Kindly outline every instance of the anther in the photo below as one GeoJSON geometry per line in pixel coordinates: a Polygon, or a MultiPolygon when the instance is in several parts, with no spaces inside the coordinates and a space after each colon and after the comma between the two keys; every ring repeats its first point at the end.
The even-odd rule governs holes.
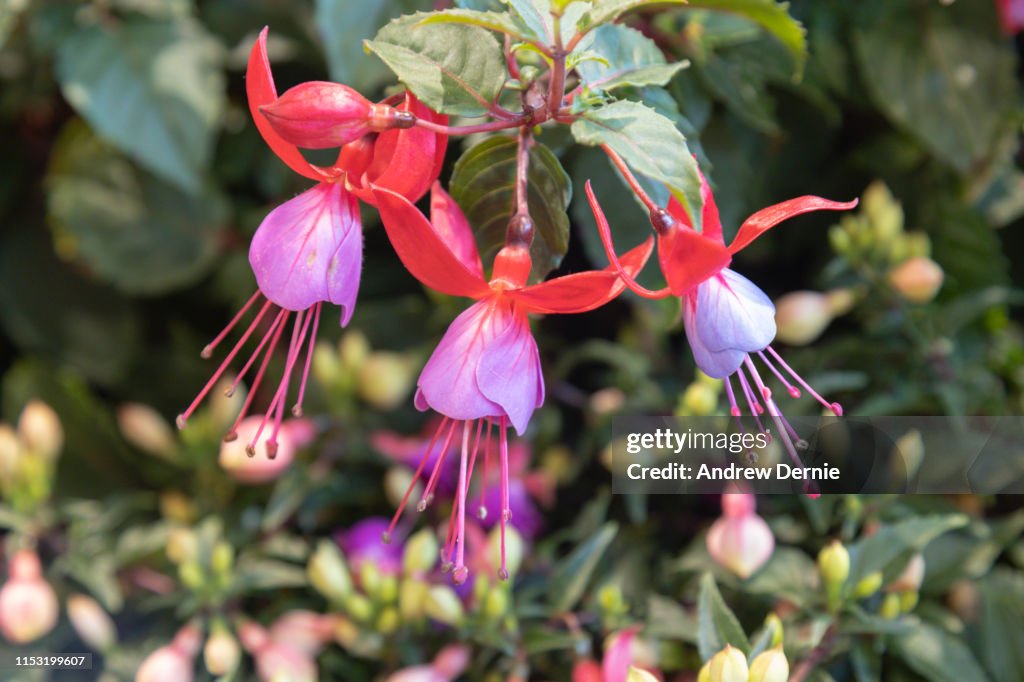
{"type": "Polygon", "coordinates": [[[392,540],[392,537],[390,533],[385,531],[381,535],[381,541],[383,544],[390,545],[392,540]]]}
{"type": "Polygon", "coordinates": [[[452,576],[452,580],[454,584],[458,585],[462,585],[467,580],[469,572],[468,568],[465,566],[460,566],[459,568],[455,569],[452,576]]]}

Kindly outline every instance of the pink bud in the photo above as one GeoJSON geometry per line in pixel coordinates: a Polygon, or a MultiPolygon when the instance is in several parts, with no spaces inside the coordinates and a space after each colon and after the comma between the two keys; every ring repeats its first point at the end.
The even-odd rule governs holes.
{"type": "Polygon", "coordinates": [[[581,659],[574,664],[572,671],[571,682],[605,682],[603,672],[600,665],[592,659],[581,659]]]}
{"type": "Polygon", "coordinates": [[[385,682],[447,682],[448,678],[443,676],[431,665],[418,665],[401,669],[385,678],[385,682]]]}
{"type": "Polygon", "coordinates": [[[309,440],[310,425],[307,420],[297,419],[289,419],[284,421],[276,438],[277,448],[274,458],[269,457],[266,444],[273,431],[273,424],[265,426],[252,456],[246,451],[246,447],[253,439],[263,419],[262,415],[253,415],[243,420],[236,430],[237,437],[230,441],[222,443],[219,455],[220,466],[235,480],[244,484],[260,484],[275,480],[287,469],[294,459],[297,449],[309,440]]]}
{"type": "Polygon", "coordinates": [[[754,513],[756,508],[756,498],[754,494],[747,492],[743,492],[738,486],[730,485],[725,489],[721,498],[721,504],[723,515],[727,517],[739,517],[749,515],[754,513]]]}
{"type": "Polygon", "coordinates": [[[944,278],[943,269],[935,262],[925,256],[916,256],[904,262],[889,272],[888,279],[890,284],[906,301],[922,304],[931,301],[937,294],[942,285],[944,278]]]}
{"type": "Polygon", "coordinates": [[[274,643],[287,645],[312,657],[318,655],[323,646],[334,639],[334,618],[306,610],[293,610],[284,614],[273,623],[269,630],[269,637],[274,643]]]}
{"type": "Polygon", "coordinates": [[[766,522],[759,516],[751,512],[740,516],[724,516],[715,521],[709,530],[706,539],[707,550],[714,561],[739,577],[745,579],[752,575],[768,561],[774,550],[774,537],[766,522]]]}
{"type": "Polygon", "coordinates": [[[8,567],[10,578],[0,591],[0,633],[10,641],[21,644],[34,641],[50,632],[58,621],[59,607],[56,595],[52,587],[42,578],[40,565],[37,555],[29,550],[22,550],[13,556],[8,567]]]}
{"type": "Polygon", "coordinates": [[[310,149],[335,148],[352,142],[375,130],[383,130],[393,126],[388,124],[390,113],[399,114],[393,108],[382,105],[375,105],[354,90],[342,84],[319,81],[311,81],[293,87],[271,103],[261,106],[260,110],[277,133],[288,142],[300,147],[310,149]]]}
{"type": "Polygon", "coordinates": [[[181,629],[171,643],[156,650],[147,656],[136,673],[135,682],[192,682],[194,675],[193,661],[200,645],[200,633],[196,627],[190,625],[181,629]]]}
{"type": "Polygon", "coordinates": [[[261,682],[318,682],[318,669],[314,657],[298,650],[286,644],[281,644],[271,641],[268,645],[254,655],[257,671],[261,682]]]}
{"type": "Polygon", "coordinates": [[[444,680],[453,680],[460,676],[468,665],[471,653],[468,647],[454,644],[444,647],[435,657],[433,666],[438,673],[442,675],[444,680]]]}

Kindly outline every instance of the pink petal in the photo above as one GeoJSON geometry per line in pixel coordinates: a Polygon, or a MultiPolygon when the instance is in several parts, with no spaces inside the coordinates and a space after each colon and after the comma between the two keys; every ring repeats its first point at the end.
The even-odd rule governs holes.
{"type": "Polygon", "coordinates": [[[501,333],[486,345],[480,357],[476,374],[477,382],[484,396],[501,406],[518,434],[523,435],[534,410],[544,402],[544,386],[538,350],[525,313],[514,314],[514,319],[501,333]]]}
{"type": "Polygon", "coordinates": [[[321,183],[274,209],[261,224],[251,242],[249,258],[260,289],[268,299],[285,309],[296,311],[305,310],[321,300],[343,306],[342,326],[347,324],[353,312],[361,274],[362,240],[360,217],[357,200],[338,183],[321,183]]]}
{"type": "Polygon", "coordinates": [[[604,682],[626,682],[629,668],[632,662],[632,642],[639,628],[633,627],[614,634],[610,645],[605,652],[602,663],[602,668],[604,675],[604,682]]]}
{"type": "Polygon", "coordinates": [[[438,235],[448,246],[459,261],[476,276],[483,278],[483,268],[471,227],[460,207],[436,180],[431,188],[431,224],[438,235]]]}
{"type": "Polygon", "coordinates": [[[510,304],[498,298],[490,297],[472,305],[454,320],[419,376],[416,406],[421,410],[428,408],[456,420],[501,416],[505,413],[501,406],[484,395],[477,382],[477,368],[486,348],[514,321],[510,304]]]}

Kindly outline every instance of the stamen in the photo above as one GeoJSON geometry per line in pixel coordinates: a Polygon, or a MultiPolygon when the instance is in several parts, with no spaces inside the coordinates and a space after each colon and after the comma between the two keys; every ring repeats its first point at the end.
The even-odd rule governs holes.
{"type": "Polygon", "coordinates": [[[188,419],[201,403],[208,393],[217,382],[230,365],[234,358],[254,331],[267,309],[271,306],[271,302],[267,301],[245,332],[224,360],[186,410],[175,419],[178,429],[184,428],[188,419]]]}
{"type": "MultiPolygon", "coordinates": [[[[235,434],[241,422],[245,417],[254,400],[274,350],[287,323],[287,319],[288,311],[283,311],[285,314],[273,334],[273,336],[265,352],[264,357],[258,370],[255,378],[240,412],[232,426],[229,430],[229,434],[235,434]]],[[[246,451],[249,456],[254,456],[255,452],[247,446],[246,451]]]]}
{"type": "Polygon", "coordinates": [[[274,335],[277,325],[281,324],[283,319],[289,312],[282,309],[277,314],[261,340],[241,370],[235,377],[228,389],[224,393],[225,397],[232,397],[236,391],[240,383],[265,346],[274,335]]]}
{"type": "Polygon", "coordinates": [[[487,516],[486,499],[486,490],[489,482],[490,460],[490,455],[492,439],[491,431],[494,425],[492,421],[487,420],[487,430],[484,443],[484,463],[479,505],[477,515],[480,520],[484,520],[487,516]]]}
{"type": "Polygon", "coordinates": [[[458,516],[455,542],[457,546],[457,553],[455,559],[455,568],[453,574],[453,583],[458,584],[464,583],[468,576],[468,569],[465,565],[464,559],[465,555],[465,517],[468,482],[467,474],[469,453],[469,441],[471,422],[464,422],[459,474],[458,493],[456,499],[458,510],[458,516]]]}
{"type": "Polygon", "coordinates": [[[731,381],[729,375],[724,379],[724,383],[730,407],[730,414],[738,420],[742,413],[737,403],[733,388],[731,385],[731,381]]]}
{"type": "MultiPolygon", "coordinates": [[[[769,413],[777,427],[786,449],[791,459],[796,466],[803,468],[803,464],[791,440],[789,431],[786,427],[785,421],[779,409],[773,400],[768,400],[767,403],[769,413]]],[[[744,362],[754,381],[759,389],[764,389],[764,384],[752,360],[747,356],[744,362]]]]}
{"type": "Polygon", "coordinates": [[[791,384],[765,355],[763,351],[758,351],[758,354],[762,360],[775,376],[786,388],[789,394],[792,398],[797,399],[801,397],[801,393],[799,389],[791,384]]]}
{"type": "Polygon", "coordinates": [[[298,328],[299,320],[302,319],[302,328],[297,341],[293,343],[290,349],[284,375],[279,390],[280,398],[278,399],[274,421],[274,427],[268,442],[268,449],[272,443],[276,452],[277,439],[284,416],[284,407],[287,400],[287,395],[291,377],[293,373],[295,364],[303,346],[313,318],[313,309],[307,309],[304,316],[301,312],[295,321],[298,328]]]}
{"type": "Polygon", "coordinates": [[[506,560],[506,523],[512,518],[509,506],[508,448],[507,443],[507,416],[501,416],[499,423],[500,464],[501,472],[501,500],[500,533],[500,567],[498,573],[500,579],[505,580],[509,579],[506,560]]]}
{"type": "Polygon", "coordinates": [[[201,350],[201,357],[207,359],[211,357],[213,352],[219,343],[224,339],[261,294],[260,290],[258,289],[235,315],[223,330],[208,344],[201,350]]]}
{"type": "Polygon", "coordinates": [[[397,509],[393,517],[385,534],[390,538],[405,507],[420,477],[432,451],[442,432],[449,422],[449,417],[444,417],[435,432],[429,444],[397,509]]]}
{"type": "Polygon", "coordinates": [[[832,411],[837,416],[842,416],[843,412],[842,406],[838,402],[829,403],[820,395],[798,374],[791,368],[771,346],[765,348],[779,364],[805,389],[821,404],[832,411]]]}
{"type": "Polygon", "coordinates": [[[317,302],[313,316],[313,327],[308,346],[307,355],[301,381],[297,400],[292,409],[293,416],[298,417],[303,415],[302,405],[309,375],[317,336],[319,322],[322,306],[322,302],[317,302]]]}
{"type": "Polygon", "coordinates": [[[440,472],[450,447],[451,442],[457,422],[453,421],[447,435],[441,450],[437,461],[435,464],[419,504],[417,507],[419,511],[423,512],[433,499],[433,492],[439,477],[440,472]]]}
{"type": "Polygon", "coordinates": [[[751,413],[757,424],[758,430],[762,433],[768,433],[759,417],[764,413],[764,409],[759,402],[746,377],[741,366],[738,368],[736,373],[739,379],[740,385],[750,407],[751,413]]]}
{"type": "MultiPolygon", "coordinates": [[[[292,335],[288,348],[285,370],[269,407],[263,417],[257,430],[250,443],[250,447],[254,449],[271,417],[275,417],[275,424],[277,421],[276,414],[279,410],[278,402],[282,404],[285,400],[291,372],[294,365],[297,344],[299,340],[300,328],[304,326],[305,311],[299,311],[295,317],[292,335]]],[[[268,445],[274,442],[273,436],[276,435],[276,427],[268,441],[268,445]]],[[[271,449],[276,450],[276,442],[273,447],[268,449],[268,456],[271,449]]]]}

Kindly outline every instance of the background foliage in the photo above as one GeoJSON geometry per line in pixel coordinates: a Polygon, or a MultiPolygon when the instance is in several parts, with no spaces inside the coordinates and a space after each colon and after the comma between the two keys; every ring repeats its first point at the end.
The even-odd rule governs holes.
{"type": "MultiPolygon", "coordinates": [[[[230,406],[215,404],[156,457],[116,418],[126,403],[149,405],[170,421],[203,382],[210,369],[197,353],[255,287],[245,255],[250,236],[270,208],[305,185],[272,156],[249,121],[241,73],[257,30],[271,25],[271,58],[281,86],[328,76],[378,96],[395,80],[361,42],[402,12],[432,9],[428,1],[16,0],[0,4],[0,326],[3,419],[12,424],[29,398],[41,398],[59,413],[66,437],[50,502],[30,522],[57,593],[89,592],[117,616],[122,642],[105,660],[112,678],[129,677],[140,659],[211,602],[181,580],[163,549],[172,530],[194,525],[228,541],[237,554],[229,608],[264,621],[292,607],[323,608],[303,569],[315,542],[368,516],[391,514],[385,473],[395,466],[371,444],[377,429],[418,434],[422,419],[411,407],[410,390],[419,367],[463,303],[425,292],[401,267],[369,212],[362,293],[350,331],[325,329],[307,413],[314,414],[320,436],[276,484],[248,488],[235,485],[217,465],[218,425],[230,406]],[[154,596],[134,579],[144,569],[172,579],[171,593],[154,596]]],[[[591,49],[624,66],[613,74],[593,60],[578,68],[583,81],[668,115],[710,173],[727,233],[761,206],[800,194],[864,199],[856,216],[807,218],[764,239],[744,254],[740,268],[774,297],[799,289],[849,292],[853,302],[815,344],[787,354],[820,390],[857,414],[1020,414],[1024,406],[1024,344],[1019,316],[1024,180],[1020,166],[1021,93],[1019,44],[1001,32],[994,4],[984,1],[832,0],[700,0],[683,9],[644,11],[594,33],[591,49]],[[887,275],[909,256],[930,254],[946,274],[937,298],[919,305],[898,294],[887,275]]],[[[543,526],[512,593],[511,618],[487,617],[478,605],[455,627],[400,630],[375,648],[332,646],[321,658],[323,674],[361,680],[431,657],[441,642],[473,641],[472,680],[489,671],[530,670],[535,679],[567,679],[572,660],[614,630],[641,622],[657,668],[691,672],[723,643],[741,644],[772,609],[783,615],[791,661],[806,654],[829,621],[821,605],[812,556],[834,536],[854,544],[854,575],[895,574],[913,551],[924,549],[927,569],[919,606],[893,621],[876,616],[871,602],[841,626],[850,637],[813,679],[1023,680],[1024,546],[1017,498],[923,498],[763,499],[760,506],[781,545],[767,567],[750,581],[739,581],[710,562],[701,533],[718,509],[715,499],[611,498],[602,459],[612,415],[705,410],[678,319],[678,302],[649,303],[627,296],[591,314],[538,322],[550,397],[532,432],[533,468],[555,486],[543,526]],[[737,609],[731,635],[709,625],[727,602],[737,609]],[[972,580],[970,609],[953,598],[972,580]],[[566,629],[565,613],[575,613],[582,629],[566,629]],[[880,524],[884,530],[865,540],[862,529],[880,524]]],[[[558,210],[538,221],[540,237],[566,256],[537,264],[537,276],[606,263],[581,187],[591,179],[623,248],[637,244],[650,231],[644,214],[598,151],[574,146],[564,130],[544,132],[533,166],[541,205],[568,206],[572,229],[558,210]]],[[[498,138],[463,158],[456,140],[442,176],[477,227],[485,261],[498,242],[486,219],[511,193],[469,206],[476,183],[513,149],[498,138]]],[[[64,622],[44,645],[49,651],[84,649],[64,622]]],[[[7,501],[0,516],[12,537],[29,523],[7,501]]],[[[371,49],[401,73],[384,31],[371,49]]],[[[451,103],[456,113],[475,114],[471,100],[451,103]]],[[[499,3],[467,0],[458,6],[486,10],[499,3]]]]}

